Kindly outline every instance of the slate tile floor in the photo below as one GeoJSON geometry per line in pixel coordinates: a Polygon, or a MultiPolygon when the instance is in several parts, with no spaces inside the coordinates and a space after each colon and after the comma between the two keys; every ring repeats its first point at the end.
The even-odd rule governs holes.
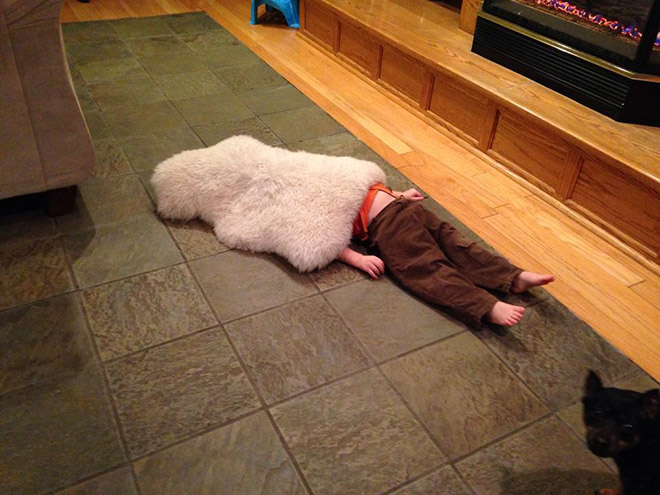
{"type": "MultiPolygon", "coordinates": [[[[82,184],[75,212],[55,219],[6,201],[0,203],[0,421],[0,494],[132,495],[143,494],[315,494],[576,495],[616,481],[610,465],[590,455],[583,442],[578,399],[587,367],[599,370],[607,382],[647,388],[657,385],[543,290],[514,299],[531,308],[522,323],[510,332],[475,331],[410,296],[387,278],[375,282],[339,262],[312,274],[299,274],[278,257],[227,250],[203,223],[162,222],[154,213],[148,178],[157,163],[178,151],[211,145],[235,133],[248,133],[274,145],[334,155],[346,154],[380,163],[394,188],[410,188],[410,183],[207,16],[196,14],[63,25],[71,69],[97,152],[96,176],[82,184]]],[[[452,222],[455,218],[435,203],[426,206],[452,222]]],[[[478,241],[463,225],[457,227],[478,241]]]]}

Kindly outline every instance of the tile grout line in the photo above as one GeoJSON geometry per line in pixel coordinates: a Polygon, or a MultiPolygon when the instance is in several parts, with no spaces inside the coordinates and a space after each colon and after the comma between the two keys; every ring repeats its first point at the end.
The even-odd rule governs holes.
{"type": "Polygon", "coordinates": [[[377,365],[380,366],[390,363],[397,360],[408,356],[416,352],[424,350],[438,344],[444,343],[448,340],[463,334],[470,332],[471,333],[469,329],[465,328],[455,333],[445,336],[433,341],[425,343],[420,346],[413,349],[408,350],[396,355],[377,362],[377,365]]]}
{"type": "MultiPolygon", "coordinates": [[[[488,350],[505,368],[510,373],[516,378],[519,383],[523,385],[524,389],[528,391],[533,397],[537,399],[544,408],[551,412],[555,412],[555,409],[551,406],[534,390],[531,387],[497,352],[484,340],[478,337],[477,337],[480,343],[485,346],[488,350]]],[[[546,303],[547,299],[532,305],[535,307],[546,303]]],[[[497,339],[499,336],[493,332],[491,332],[497,339]]]]}
{"type": "Polygon", "coordinates": [[[480,452],[485,450],[494,445],[500,443],[513,436],[555,415],[555,412],[549,412],[504,434],[492,439],[484,444],[471,451],[456,457],[450,460],[451,464],[455,465],[470,457],[475,455],[480,452]]]}
{"type": "Polygon", "coordinates": [[[332,379],[316,385],[304,390],[300,391],[278,400],[267,404],[268,409],[272,409],[278,407],[301,397],[318,391],[324,388],[335,384],[339,382],[375,368],[375,364],[372,363],[367,366],[354,370],[332,379]]]}
{"type": "Polygon", "coordinates": [[[171,339],[151,345],[146,346],[135,351],[131,351],[125,354],[122,354],[101,362],[105,365],[112,364],[126,359],[133,358],[140,354],[140,353],[153,351],[165,346],[176,343],[187,338],[199,335],[203,333],[212,331],[220,326],[220,322],[216,322],[215,324],[181,335],[175,337],[171,339]]]}
{"type": "Polygon", "coordinates": [[[451,468],[452,470],[458,477],[461,480],[463,484],[472,495],[477,495],[476,489],[472,487],[472,486],[468,481],[458,469],[454,463],[450,463],[451,468]]]}
{"type": "MultiPolygon", "coordinates": [[[[224,336],[231,348],[233,353],[252,388],[260,404],[263,411],[276,434],[286,454],[289,461],[293,466],[298,478],[309,495],[313,495],[313,492],[302,470],[294,456],[293,453],[276,423],[260,391],[252,377],[246,364],[243,360],[233,342],[224,324],[220,323],[220,327],[224,336]]],[[[206,293],[202,290],[202,294],[217,321],[221,321],[218,316],[206,293]]],[[[200,289],[202,287],[193,270],[191,270],[192,275],[200,289]]]]}
{"type": "Polygon", "coordinates": [[[243,420],[247,418],[258,414],[263,411],[261,406],[228,420],[215,423],[191,434],[182,437],[173,442],[136,456],[127,458],[130,464],[134,464],[141,461],[159,454],[170,449],[211,433],[243,420]]]}
{"type": "Polygon", "coordinates": [[[101,359],[96,338],[91,330],[91,326],[89,316],[86,308],[82,300],[82,295],[78,295],[78,300],[83,316],[88,336],[91,342],[94,354],[100,368],[101,378],[102,378],[107,399],[109,401],[115,425],[123,451],[124,457],[129,462],[132,480],[138,495],[142,493],[132,464],[130,461],[130,452],[116,402],[110,386],[110,382],[108,377],[106,368],[101,359]]]}
{"type": "Polygon", "coordinates": [[[40,495],[56,495],[71,488],[77,487],[82,484],[92,481],[115,471],[126,468],[130,468],[130,461],[126,460],[126,461],[98,472],[62,486],[44,492],[40,492],[40,495]]]}
{"type": "Polygon", "coordinates": [[[402,482],[379,493],[379,495],[390,495],[402,489],[410,486],[421,479],[431,475],[436,472],[449,465],[447,460],[438,465],[426,470],[422,473],[406,480],[402,482]]]}
{"type": "Polygon", "coordinates": [[[374,367],[381,376],[386,382],[388,386],[394,393],[411,415],[414,420],[421,428],[431,442],[438,450],[446,462],[449,458],[432,435],[427,427],[415,413],[411,409],[409,405],[385,374],[376,360],[364,343],[360,340],[351,327],[345,320],[339,312],[323,294],[323,296],[327,304],[332,308],[336,315],[357,341],[363,348],[367,355],[374,364],[374,367]]]}

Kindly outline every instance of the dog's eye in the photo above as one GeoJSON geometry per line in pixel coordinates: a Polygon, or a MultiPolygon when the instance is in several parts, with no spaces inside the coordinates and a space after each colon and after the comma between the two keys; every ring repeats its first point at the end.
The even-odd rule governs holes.
{"type": "Polygon", "coordinates": [[[597,408],[594,408],[591,413],[593,417],[594,417],[598,418],[603,416],[603,412],[601,409],[597,408]]]}
{"type": "Polygon", "coordinates": [[[626,423],[622,425],[622,429],[625,431],[632,431],[633,429],[633,425],[629,423],[626,423]]]}

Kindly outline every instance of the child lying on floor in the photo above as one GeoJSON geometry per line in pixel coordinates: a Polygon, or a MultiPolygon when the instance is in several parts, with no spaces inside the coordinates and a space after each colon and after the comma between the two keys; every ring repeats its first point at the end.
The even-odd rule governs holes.
{"type": "Polygon", "coordinates": [[[361,270],[376,278],[387,269],[402,285],[426,301],[437,305],[467,322],[477,326],[484,320],[498,325],[511,326],[519,322],[526,309],[500,301],[485,289],[492,289],[516,294],[552,282],[555,277],[522,270],[501,257],[495,255],[463,236],[453,227],[422,207],[419,203],[424,198],[416,189],[410,189],[404,192],[393,191],[379,183],[371,187],[353,224],[353,238],[367,244],[369,255],[364,255],[348,247],[339,256],[340,260],[361,270]]]}

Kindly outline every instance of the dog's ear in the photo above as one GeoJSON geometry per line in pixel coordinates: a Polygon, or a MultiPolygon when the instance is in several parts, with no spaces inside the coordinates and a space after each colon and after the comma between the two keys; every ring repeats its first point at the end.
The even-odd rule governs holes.
{"type": "Polygon", "coordinates": [[[654,420],[660,418],[660,389],[652,389],[643,394],[642,400],[643,404],[643,409],[645,414],[649,419],[654,420]]]}
{"type": "Polygon", "coordinates": [[[585,383],[585,394],[588,395],[597,392],[603,388],[602,382],[596,372],[592,370],[590,370],[585,383]]]}

